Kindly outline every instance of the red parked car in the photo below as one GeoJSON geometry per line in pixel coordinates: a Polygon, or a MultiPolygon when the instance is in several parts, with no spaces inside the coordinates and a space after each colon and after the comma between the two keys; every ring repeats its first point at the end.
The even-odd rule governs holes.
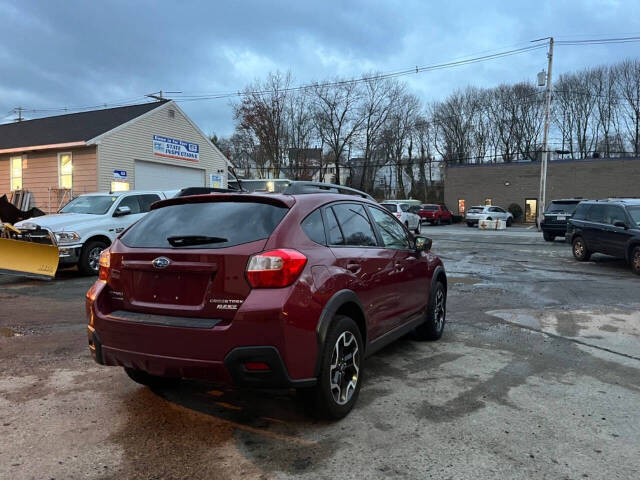
{"type": "Polygon", "coordinates": [[[452,213],[448,210],[446,206],[442,205],[434,204],[424,204],[420,206],[419,215],[423,222],[427,222],[431,224],[439,225],[443,223],[452,224],[452,213]]]}
{"type": "Polygon", "coordinates": [[[364,193],[338,186],[327,192],[326,185],[294,181],[284,194],[208,194],[169,199],[153,204],[151,212],[125,232],[101,255],[99,277],[86,296],[90,353],[99,364],[124,367],[131,379],[146,385],[167,383],[182,378],[212,379],[244,386],[297,388],[318,415],[339,419],[352,409],[362,384],[363,358],[414,329],[417,338],[436,340],[442,335],[446,313],[447,278],[441,260],[430,251],[431,239],[412,236],[397,219],[364,193]]]}

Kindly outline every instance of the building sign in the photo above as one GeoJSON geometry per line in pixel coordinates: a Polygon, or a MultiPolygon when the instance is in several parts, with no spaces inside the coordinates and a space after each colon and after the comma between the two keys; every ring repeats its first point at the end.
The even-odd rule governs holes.
{"type": "Polygon", "coordinates": [[[210,187],[213,188],[222,188],[222,176],[218,174],[210,174],[210,187]]]}
{"type": "Polygon", "coordinates": [[[189,142],[158,135],[153,135],[153,155],[162,157],[197,162],[199,161],[199,144],[189,142]]]}
{"type": "Polygon", "coordinates": [[[113,173],[113,178],[119,180],[126,180],[127,178],[127,171],[125,170],[114,170],[113,173]]]}

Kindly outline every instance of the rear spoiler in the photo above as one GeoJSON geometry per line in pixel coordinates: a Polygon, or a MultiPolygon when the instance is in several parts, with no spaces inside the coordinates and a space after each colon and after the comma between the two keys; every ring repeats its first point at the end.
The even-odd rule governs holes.
{"type": "Polygon", "coordinates": [[[290,196],[249,194],[245,193],[213,193],[211,194],[205,194],[171,198],[155,202],[151,205],[150,209],[154,210],[168,206],[195,203],[231,202],[244,203],[262,203],[280,207],[291,208],[295,202],[294,198],[290,196]]]}

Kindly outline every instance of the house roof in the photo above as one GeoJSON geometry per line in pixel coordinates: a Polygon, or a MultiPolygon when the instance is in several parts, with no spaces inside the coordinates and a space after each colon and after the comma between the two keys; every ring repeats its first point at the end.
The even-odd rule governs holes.
{"type": "Polygon", "coordinates": [[[166,103],[171,100],[162,100],[162,101],[105,109],[42,118],[0,125],[0,150],[46,145],[67,144],[75,142],[84,142],[113,129],[166,103]]]}

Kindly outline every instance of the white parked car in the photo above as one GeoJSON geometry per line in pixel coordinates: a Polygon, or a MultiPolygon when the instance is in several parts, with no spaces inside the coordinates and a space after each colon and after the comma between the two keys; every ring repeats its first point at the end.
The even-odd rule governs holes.
{"type": "Polygon", "coordinates": [[[504,220],[509,228],[513,222],[513,215],[509,212],[500,207],[494,206],[472,206],[467,212],[465,218],[466,223],[470,227],[477,225],[480,220],[504,220]]]}
{"type": "Polygon", "coordinates": [[[409,211],[411,206],[406,203],[396,203],[387,202],[380,204],[393,214],[410,230],[417,234],[421,234],[421,221],[420,216],[409,211]]]}
{"type": "Polygon", "coordinates": [[[100,253],[111,244],[118,234],[137,221],[148,212],[152,203],[167,198],[166,193],[154,191],[130,191],[129,192],[97,193],[81,195],[73,199],[57,213],[37,217],[16,223],[15,227],[24,230],[34,229],[40,227],[50,230],[55,236],[59,250],[59,263],[61,267],[76,265],[82,273],[98,274],[100,253]]]}

